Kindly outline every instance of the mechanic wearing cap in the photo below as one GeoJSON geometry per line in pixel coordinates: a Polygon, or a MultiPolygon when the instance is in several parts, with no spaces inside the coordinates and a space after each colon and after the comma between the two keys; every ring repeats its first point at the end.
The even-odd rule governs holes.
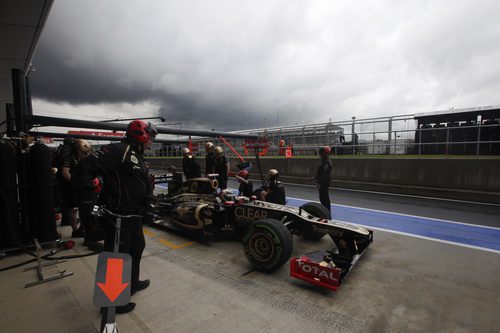
{"type": "Polygon", "coordinates": [[[238,195],[241,196],[245,196],[249,198],[253,195],[253,186],[252,182],[248,180],[248,178],[249,174],[247,170],[242,170],[237,173],[236,178],[240,184],[238,190],[238,195]]]}
{"type": "Polygon", "coordinates": [[[188,180],[192,178],[197,178],[201,177],[201,169],[200,165],[196,162],[195,158],[191,155],[189,148],[186,147],[182,149],[183,160],[182,158],[183,173],[187,181],[188,180]]]}
{"type": "Polygon", "coordinates": [[[286,198],[284,186],[282,184],[279,180],[279,172],[275,169],[270,169],[267,174],[269,185],[265,189],[260,192],[260,200],[278,204],[282,204],[282,205],[286,204],[286,198]]]}
{"type": "MultiPolygon", "coordinates": [[[[138,120],[134,120],[128,125],[125,139],[121,142],[107,145],[94,152],[80,164],[78,182],[82,192],[86,189],[88,193],[93,190],[92,180],[97,176],[103,176],[104,184],[98,202],[114,213],[122,215],[141,215],[145,217],[152,214],[153,190],[152,185],[148,176],[149,170],[143,155],[157,135],[157,129],[151,124],[138,120]]],[[[149,287],[150,280],[139,280],[140,270],[140,263],[145,244],[141,217],[123,219],[122,223],[120,245],[120,252],[130,254],[132,259],[131,294],[149,287]]],[[[105,243],[106,251],[113,251],[115,227],[109,222],[109,218],[103,217],[100,222],[106,230],[105,243]]],[[[116,313],[126,313],[132,311],[135,307],[135,303],[129,302],[128,304],[116,308],[116,313]]]]}
{"type": "Polygon", "coordinates": [[[329,195],[330,176],[332,168],[331,162],[329,156],[331,152],[331,148],[328,146],[324,146],[319,149],[319,154],[321,158],[321,162],[317,169],[315,180],[316,180],[319,191],[319,197],[321,204],[327,208],[331,213],[331,205],[329,195]]]}
{"type": "Polygon", "coordinates": [[[211,142],[206,142],[205,147],[206,152],[205,159],[205,177],[206,175],[214,173],[214,162],[215,158],[214,149],[214,144],[211,142]]]}
{"type": "Polygon", "coordinates": [[[217,179],[220,190],[223,190],[227,188],[228,175],[229,167],[229,163],[225,157],[223,148],[219,146],[214,148],[215,159],[214,160],[214,173],[218,174],[217,179]]]}

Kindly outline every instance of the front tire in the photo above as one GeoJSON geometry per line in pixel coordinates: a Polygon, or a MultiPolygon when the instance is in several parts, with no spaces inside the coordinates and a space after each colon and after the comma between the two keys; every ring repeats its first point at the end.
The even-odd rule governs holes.
{"type": "Polygon", "coordinates": [[[243,238],[243,247],[245,255],[248,261],[257,269],[270,272],[280,267],[290,258],[293,248],[293,242],[291,233],[280,221],[268,218],[259,221],[253,222],[248,228],[243,238]]]}
{"type": "MultiPolygon", "coordinates": [[[[301,206],[300,208],[309,214],[315,217],[327,219],[331,219],[331,215],[326,207],[318,203],[314,202],[310,202],[301,206]]],[[[326,234],[317,232],[310,231],[312,232],[304,232],[301,236],[305,239],[314,241],[320,239],[326,234]]]]}

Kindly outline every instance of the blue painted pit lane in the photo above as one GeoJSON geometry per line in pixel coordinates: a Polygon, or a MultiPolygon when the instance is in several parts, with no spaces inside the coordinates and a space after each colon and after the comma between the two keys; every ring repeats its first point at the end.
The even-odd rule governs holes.
{"type": "MultiPolygon", "coordinates": [[[[374,210],[357,207],[352,207],[332,204],[333,219],[372,228],[431,239],[477,248],[500,253],[500,228],[488,227],[421,217],[374,210]]],[[[287,205],[298,207],[309,201],[301,199],[288,197],[287,205]]]]}

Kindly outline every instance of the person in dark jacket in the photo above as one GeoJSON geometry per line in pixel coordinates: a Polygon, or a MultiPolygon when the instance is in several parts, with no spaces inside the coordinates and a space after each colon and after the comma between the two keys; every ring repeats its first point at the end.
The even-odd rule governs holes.
{"type": "Polygon", "coordinates": [[[214,162],[215,158],[214,149],[214,144],[211,142],[206,142],[205,147],[206,152],[205,161],[205,176],[207,176],[214,173],[214,162]]]}
{"type": "Polygon", "coordinates": [[[182,174],[178,173],[176,167],[172,165],[168,167],[167,171],[171,174],[172,179],[168,182],[168,195],[175,195],[179,190],[182,186],[183,181],[182,180],[182,174]]]}
{"type": "Polygon", "coordinates": [[[228,174],[229,168],[229,163],[225,155],[224,156],[224,151],[222,147],[218,146],[214,148],[215,159],[214,160],[214,172],[219,175],[217,176],[218,186],[221,191],[227,188],[228,174]]]}
{"type": "Polygon", "coordinates": [[[57,195],[58,201],[61,211],[61,225],[66,226],[70,225],[76,227],[76,213],[75,208],[77,205],[74,193],[71,189],[70,182],[70,174],[69,170],[76,165],[76,158],[73,147],[74,138],[70,137],[66,137],[63,142],[63,143],[58,149],[54,157],[53,166],[57,170],[55,179],[58,189],[57,195]]]}
{"type": "Polygon", "coordinates": [[[265,189],[260,192],[260,200],[283,205],[287,204],[286,203],[286,198],[284,186],[282,184],[279,180],[279,172],[275,169],[270,169],[267,174],[268,179],[269,183],[265,189]]]}
{"type": "MultiPolygon", "coordinates": [[[[143,155],[145,150],[149,148],[157,133],[156,128],[151,124],[138,120],[134,120],[128,125],[125,139],[119,143],[111,144],[102,147],[80,163],[76,187],[80,188],[80,193],[88,193],[93,190],[94,186],[92,182],[95,177],[102,176],[104,184],[98,200],[99,205],[105,205],[107,209],[117,214],[144,216],[152,214],[153,192],[152,184],[149,178],[149,170],[143,155]]],[[[140,263],[145,244],[141,217],[122,219],[120,246],[119,252],[130,254],[132,259],[131,294],[149,287],[150,280],[139,280],[140,270],[140,263]]],[[[109,222],[109,218],[103,217],[100,222],[106,230],[105,242],[104,244],[106,251],[113,251],[115,231],[114,224],[109,222]]],[[[115,308],[117,313],[124,313],[132,311],[135,307],[135,303],[129,302],[129,304],[115,308]]]]}
{"type": "Polygon", "coordinates": [[[247,170],[242,170],[237,173],[236,178],[240,184],[238,190],[238,195],[241,196],[251,197],[253,193],[253,186],[252,182],[248,180],[248,178],[249,174],[247,170]]]}
{"type": "Polygon", "coordinates": [[[327,208],[331,213],[331,205],[329,195],[330,176],[332,168],[331,162],[329,156],[331,152],[331,148],[328,146],[324,146],[319,149],[319,154],[321,158],[321,162],[317,169],[315,178],[319,192],[319,197],[321,204],[327,208]]]}
{"type": "Polygon", "coordinates": [[[71,225],[73,230],[72,237],[84,237],[84,228],[78,226],[77,217],[78,205],[77,194],[71,184],[72,173],[73,173],[79,162],[89,155],[92,149],[90,144],[86,140],[80,139],[74,139],[70,137],[64,139],[63,145],[59,149],[55,160],[55,164],[57,169],[56,179],[60,189],[61,199],[61,212],[62,216],[61,225],[71,225]]]}
{"type": "Polygon", "coordinates": [[[192,178],[197,178],[201,177],[201,169],[200,165],[196,162],[195,158],[192,155],[188,147],[182,149],[182,153],[183,157],[182,162],[184,176],[185,176],[186,180],[188,180],[192,178]]]}

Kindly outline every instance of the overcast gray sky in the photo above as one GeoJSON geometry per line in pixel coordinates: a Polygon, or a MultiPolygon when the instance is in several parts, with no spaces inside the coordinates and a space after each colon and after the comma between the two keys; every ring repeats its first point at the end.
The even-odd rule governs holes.
{"type": "Polygon", "coordinates": [[[91,117],[96,119],[162,115],[170,122],[183,122],[183,127],[228,130],[284,125],[370,117],[412,113],[454,108],[500,104],[500,0],[390,1],[330,1],[214,0],[210,1],[162,0],[113,1],[109,0],[61,1],[56,0],[38,44],[33,63],[32,81],[35,113],[60,115],[74,118],[91,117]]]}

